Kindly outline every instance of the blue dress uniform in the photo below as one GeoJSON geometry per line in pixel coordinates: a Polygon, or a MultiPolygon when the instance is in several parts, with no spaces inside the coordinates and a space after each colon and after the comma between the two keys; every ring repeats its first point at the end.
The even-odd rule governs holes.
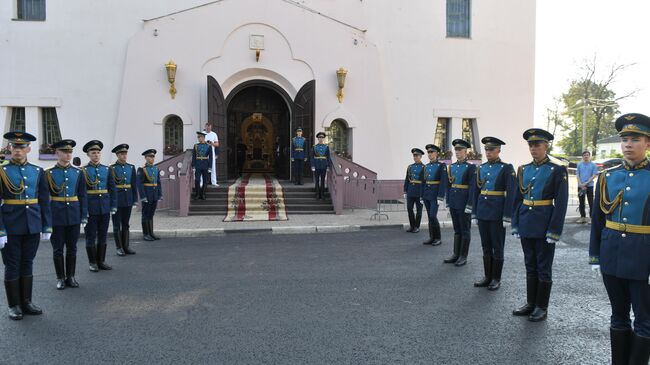
{"type": "MultiPolygon", "coordinates": [[[[303,185],[303,168],[304,164],[307,160],[308,153],[307,148],[307,141],[304,137],[300,136],[292,137],[291,150],[291,158],[293,169],[294,185],[303,185]]],[[[295,132],[302,132],[302,128],[297,128],[295,132]]]]}
{"type": "MultiPolygon", "coordinates": [[[[115,183],[117,207],[117,211],[112,216],[112,221],[115,241],[118,256],[124,256],[130,254],[135,254],[136,252],[130,249],[129,223],[133,206],[137,203],[136,170],[134,165],[127,163],[121,163],[119,160],[110,166],[110,173],[115,183]]],[[[121,144],[113,148],[112,152],[116,154],[127,153],[129,148],[128,144],[121,144]]]]}
{"type": "MultiPolygon", "coordinates": [[[[312,168],[315,172],[315,187],[317,194],[317,199],[324,199],[325,179],[327,170],[329,166],[330,152],[328,145],[321,143],[314,145],[312,150],[311,163],[312,168]]],[[[325,138],[325,133],[319,132],[316,138],[325,138]]]]}
{"type": "MultiPolygon", "coordinates": [[[[56,289],[63,290],[66,286],[75,288],[79,286],[75,278],[77,243],[80,232],[80,224],[86,224],[88,215],[85,183],[81,170],[69,164],[65,166],[58,163],[45,171],[50,194],[53,231],[51,237],[51,242],[53,249],[53,258],[57,281],[56,289]],[[64,246],[65,248],[65,262],[64,259],[64,246]]],[[[65,139],[52,144],[52,148],[58,151],[71,152],[76,145],[76,141],[65,139]]]]}
{"type": "MultiPolygon", "coordinates": [[[[162,199],[162,193],[159,168],[146,162],[143,167],[138,168],[137,175],[137,180],[138,190],[142,204],[142,225],[144,240],[149,241],[161,239],[153,233],[153,220],[158,201],[162,199]]],[[[156,149],[150,149],[143,152],[142,155],[155,157],[156,149]]]]}
{"type": "MultiPolygon", "coordinates": [[[[600,174],[596,188],[595,202],[592,214],[592,224],[589,254],[591,265],[599,265],[612,308],[610,330],[613,364],[647,364],[650,356],[650,164],[647,158],[633,166],[627,161],[600,174]],[[634,312],[634,331],[632,332],[630,316],[630,306],[634,312]]],[[[650,138],[650,118],[644,115],[635,113],[624,115],[618,118],[615,125],[621,137],[633,137],[650,138]]]]}
{"type": "MultiPolygon", "coordinates": [[[[472,199],[473,203],[473,216],[477,219],[483,252],[484,278],[473,285],[477,287],[486,287],[490,290],[499,290],[504,259],[505,231],[504,222],[511,222],[512,209],[516,192],[516,182],[514,169],[512,165],[501,161],[498,157],[494,160],[489,160],[479,166],[474,183],[472,199]]],[[[494,137],[486,137],[481,140],[487,150],[499,148],[506,143],[494,137]]]]}
{"type": "MultiPolygon", "coordinates": [[[[0,241],[4,242],[4,247],[0,250],[5,268],[4,272],[5,286],[9,309],[9,318],[16,320],[22,319],[23,314],[41,314],[42,310],[32,303],[33,261],[39,246],[39,241],[42,232],[45,240],[52,231],[50,205],[48,187],[44,172],[40,167],[30,164],[25,161],[12,160],[0,168],[0,192],[2,199],[0,222],[0,241]]],[[[8,132],[4,136],[11,144],[12,148],[24,148],[37,139],[30,134],[22,132],[8,132]]]]}
{"type": "MultiPolygon", "coordinates": [[[[439,222],[437,218],[439,201],[443,201],[447,188],[448,181],[446,164],[435,159],[424,166],[424,180],[422,196],[428,217],[429,235],[429,239],[422,244],[430,244],[436,246],[441,244],[441,232],[439,222]]],[[[440,153],[440,148],[433,144],[429,144],[424,148],[429,152],[435,152],[440,153]]]]}
{"type": "MultiPolygon", "coordinates": [[[[420,162],[409,165],[406,172],[406,176],[404,182],[404,192],[407,202],[407,209],[410,227],[407,232],[418,233],[422,215],[422,201],[423,187],[425,179],[425,165],[420,162]],[[416,206],[417,214],[413,212],[414,205],[416,206]]],[[[420,149],[414,148],[410,150],[413,155],[418,155],[422,156],[425,153],[420,149]]]]}
{"type": "MultiPolygon", "coordinates": [[[[194,145],[192,156],[192,166],[195,170],[194,180],[195,186],[195,193],[194,198],[204,200],[206,199],[205,195],[208,183],[210,181],[210,173],[213,159],[211,151],[212,146],[204,142],[199,142],[194,145]],[[201,181],[204,184],[201,186],[201,181]]],[[[197,137],[201,136],[205,137],[206,133],[201,131],[197,132],[197,137]]]]}
{"type": "MultiPolygon", "coordinates": [[[[89,270],[95,272],[99,270],[110,270],[113,268],[106,264],[105,261],[107,246],[107,235],[111,214],[117,212],[117,197],[115,189],[115,182],[110,173],[109,167],[100,163],[96,164],[90,163],[82,168],[82,172],[86,187],[88,206],[88,222],[84,228],[86,239],[86,249],[89,261],[89,270]]],[[[101,151],[103,148],[103,142],[96,140],[92,140],[85,144],[83,148],[84,152],[88,153],[95,150],[101,151]]]]}
{"type": "MultiPolygon", "coordinates": [[[[466,264],[471,238],[471,216],[472,202],[470,198],[471,194],[470,190],[473,185],[476,171],[476,166],[465,161],[457,161],[448,167],[448,175],[449,183],[447,193],[447,204],[449,208],[454,230],[454,240],[453,255],[444,260],[445,263],[453,263],[457,266],[461,266],[466,264]]],[[[470,144],[466,141],[457,139],[452,142],[453,147],[464,148],[469,148],[470,144]]]]}
{"type": "MultiPolygon", "coordinates": [[[[540,321],[546,318],[552,283],[552,267],[556,242],[560,239],[564,223],[568,201],[568,192],[567,171],[565,167],[554,163],[546,156],[540,161],[535,161],[519,167],[517,175],[518,183],[513,211],[512,224],[512,234],[520,238],[525,259],[527,290],[527,304],[513,311],[513,315],[526,316],[532,321],[540,321]]],[[[553,139],[553,134],[541,129],[533,128],[524,132],[523,137],[530,144],[547,143],[553,139]]]]}

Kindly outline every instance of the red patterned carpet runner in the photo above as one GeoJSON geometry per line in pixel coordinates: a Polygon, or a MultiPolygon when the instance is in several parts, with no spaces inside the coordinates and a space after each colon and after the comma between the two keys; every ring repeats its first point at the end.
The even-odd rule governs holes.
{"type": "Polygon", "coordinates": [[[276,221],[288,219],[285,206],[283,189],[278,180],[265,174],[245,174],[234,182],[228,189],[228,211],[224,220],[225,222],[244,221],[276,221]]]}

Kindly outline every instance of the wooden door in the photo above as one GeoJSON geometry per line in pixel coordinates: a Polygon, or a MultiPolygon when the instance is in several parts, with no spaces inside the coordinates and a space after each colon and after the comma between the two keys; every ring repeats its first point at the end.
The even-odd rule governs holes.
{"type": "Polygon", "coordinates": [[[225,99],[221,88],[217,81],[212,76],[208,75],[207,77],[208,97],[208,122],[212,124],[213,130],[218,136],[220,144],[219,155],[216,164],[218,180],[225,182],[228,164],[227,157],[230,153],[229,142],[227,138],[226,115],[226,110],[225,99]]]}
{"type": "MultiPolygon", "coordinates": [[[[295,98],[292,109],[292,123],[291,127],[293,136],[295,136],[295,128],[302,127],[303,131],[303,136],[306,138],[310,153],[315,142],[314,138],[315,114],[315,80],[311,80],[301,87],[295,98]]],[[[312,175],[311,168],[305,168],[303,175],[308,177],[312,175]]]]}

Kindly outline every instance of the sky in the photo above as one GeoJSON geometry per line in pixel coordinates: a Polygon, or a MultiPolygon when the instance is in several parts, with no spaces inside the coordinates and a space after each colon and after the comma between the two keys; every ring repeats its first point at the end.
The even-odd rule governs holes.
{"type": "Polygon", "coordinates": [[[641,89],[634,98],[621,101],[620,108],[621,113],[636,112],[650,115],[650,27],[648,27],[648,16],[650,12],[650,0],[537,0],[536,49],[535,122],[538,127],[546,127],[546,108],[554,105],[553,99],[567,90],[570,80],[580,77],[580,65],[584,59],[591,59],[596,55],[600,67],[604,72],[613,64],[636,64],[622,73],[612,88],[618,95],[624,94],[636,89],[641,89]]]}

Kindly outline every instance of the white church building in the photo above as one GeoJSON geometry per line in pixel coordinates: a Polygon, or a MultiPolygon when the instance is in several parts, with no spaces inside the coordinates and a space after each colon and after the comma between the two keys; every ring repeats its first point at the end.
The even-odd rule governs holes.
{"type": "Polygon", "coordinates": [[[61,138],[71,138],[79,143],[75,155],[87,161],[80,147],[93,138],[105,142],[104,164],[113,161],[110,149],[121,142],[131,145],[131,161],[140,164],[142,151],[151,147],[159,150],[159,160],[193,147],[197,131],[210,121],[221,139],[218,174],[231,178],[238,174],[237,147],[246,146],[248,169],[280,169],[288,177],[287,148],[294,129],[300,125],[312,144],[318,131],[326,131],[332,150],[377,173],[380,179],[402,179],[406,165],[411,161],[410,148],[435,143],[448,151],[453,138],[468,138],[476,155],[481,153],[480,138],[490,135],[506,140],[502,159],[519,164],[529,159],[521,133],[533,125],[535,34],[535,0],[214,0],[98,1],[78,0],[4,0],[0,5],[0,130],[25,130],[39,138],[29,157],[30,161],[46,167],[54,163],[50,144],[61,138]],[[276,147],[283,151],[280,162],[273,156],[276,147]]]}

